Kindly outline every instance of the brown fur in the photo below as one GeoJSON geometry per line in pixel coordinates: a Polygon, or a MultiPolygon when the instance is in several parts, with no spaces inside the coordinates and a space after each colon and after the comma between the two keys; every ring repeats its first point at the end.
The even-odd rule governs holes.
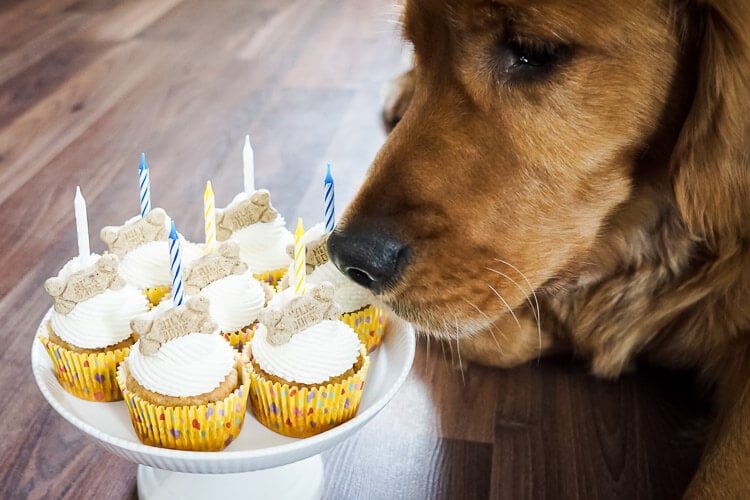
{"type": "Polygon", "coordinates": [[[383,117],[387,124],[401,119],[373,163],[367,179],[339,225],[371,223],[410,246],[410,260],[398,282],[381,296],[396,312],[430,334],[459,340],[463,357],[495,366],[512,366],[560,348],[590,356],[594,374],[617,377],[639,354],[670,366],[697,367],[718,390],[718,417],[700,469],[685,496],[698,497],[750,498],[750,248],[750,4],[741,0],[496,0],[408,0],[404,16],[405,33],[415,46],[415,69],[398,81],[383,117]],[[541,78],[521,79],[504,65],[510,41],[568,46],[570,56],[541,78]]]}

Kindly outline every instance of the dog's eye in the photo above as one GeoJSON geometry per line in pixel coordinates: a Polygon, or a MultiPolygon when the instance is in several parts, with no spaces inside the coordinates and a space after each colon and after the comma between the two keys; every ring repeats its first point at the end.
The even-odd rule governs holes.
{"type": "Polygon", "coordinates": [[[532,78],[543,77],[557,66],[570,54],[567,46],[543,43],[512,40],[503,44],[503,55],[502,66],[505,73],[520,78],[532,78]]]}
{"type": "Polygon", "coordinates": [[[518,42],[511,42],[508,47],[512,60],[511,67],[525,66],[540,67],[548,65],[556,61],[556,49],[545,47],[525,46],[518,42]]]}

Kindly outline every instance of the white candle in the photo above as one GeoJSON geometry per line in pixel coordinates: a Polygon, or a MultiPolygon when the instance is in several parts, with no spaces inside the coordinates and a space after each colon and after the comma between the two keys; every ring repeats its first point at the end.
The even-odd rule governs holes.
{"type": "Polygon", "coordinates": [[[245,141],[242,153],[243,165],[244,186],[244,190],[249,196],[255,191],[254,184],[254,155],[253,150],[250,144],[249,135],[245,135],[245,141]]]}
{"type": "Polygon", "coordinates": [[[76,224],[77,237],[79,253],[79,259],[81,266],[86,266],[88,262],[90,254],[90,249],[88,227],[86,204],[79,187],[77,185],[74,201],[74,205],[76,224]]]}

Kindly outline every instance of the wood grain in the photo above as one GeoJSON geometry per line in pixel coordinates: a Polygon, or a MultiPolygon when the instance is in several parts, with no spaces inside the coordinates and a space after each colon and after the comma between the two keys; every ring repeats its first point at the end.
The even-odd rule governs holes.
{"type": "MultiPolygon", "coordinates": [[[[139,153],[145,151],[151,166],[152,202],[174,215],[180,230],[191,239],[201,239],[204,181],[212,179],[218,206],[227,204],[242,184],[240,154],[244,133],[250,133],[255,149],[257,186],[272,190],[274,204],[289,221],[300,215],[312,223],[321,219],[324,164],[333,163],[338,210],[351,199],[385,136],[380,128],[379,101],[381,85],[405,68],[409,52],[401,46],[391,0],[272,0],[211,2],[207,0],[29,0],[0,2],[0,316],[3,320],[0,360],[0,418],[5,430],[0,445],[0,498],[134,498],[136,466],[101,449],[55,413],[45,402],[32,380],[29,357],[35,327],[50,304],[41,284],[76,252],[72,198],[79,184],[88,202],[92,249],[102,251],[97,232],[103,225],[120,224],[138,211],[136,171],[139,153]]],[[[589,377],[585,363],[562,357],[507,371],[478,367],[455,369],[456,346],[420,339],[414,370],[394,400],[358,434],[323,455],[326,467],[325,498],[421,499],[428,498],[678,498],[687,483],[701,451],[707,402],[693,387],[690,374],[673,374],[648,367],[612,383],[589,377]]]]}

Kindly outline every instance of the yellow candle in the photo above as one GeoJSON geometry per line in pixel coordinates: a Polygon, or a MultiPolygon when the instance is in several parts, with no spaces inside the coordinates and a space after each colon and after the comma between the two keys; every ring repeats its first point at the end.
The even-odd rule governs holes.
{"type": "Polygon", "coordinates": [[[215,199],[211,183],[208,180],[204,194],[204,208],[205,230],[205,253],[211,253],[215,251],[216,243],[216,226],[215,203],[215,199]]]}
{"type": "Polygon", "coordinates": [[[304,232],[302,219],[298,217],[298,224],[295,232],[294,259],[293,268],[294,266],[295,293],[300,294],[305,294],[306,263],[306,249],[304,239],[304,232]]]}

